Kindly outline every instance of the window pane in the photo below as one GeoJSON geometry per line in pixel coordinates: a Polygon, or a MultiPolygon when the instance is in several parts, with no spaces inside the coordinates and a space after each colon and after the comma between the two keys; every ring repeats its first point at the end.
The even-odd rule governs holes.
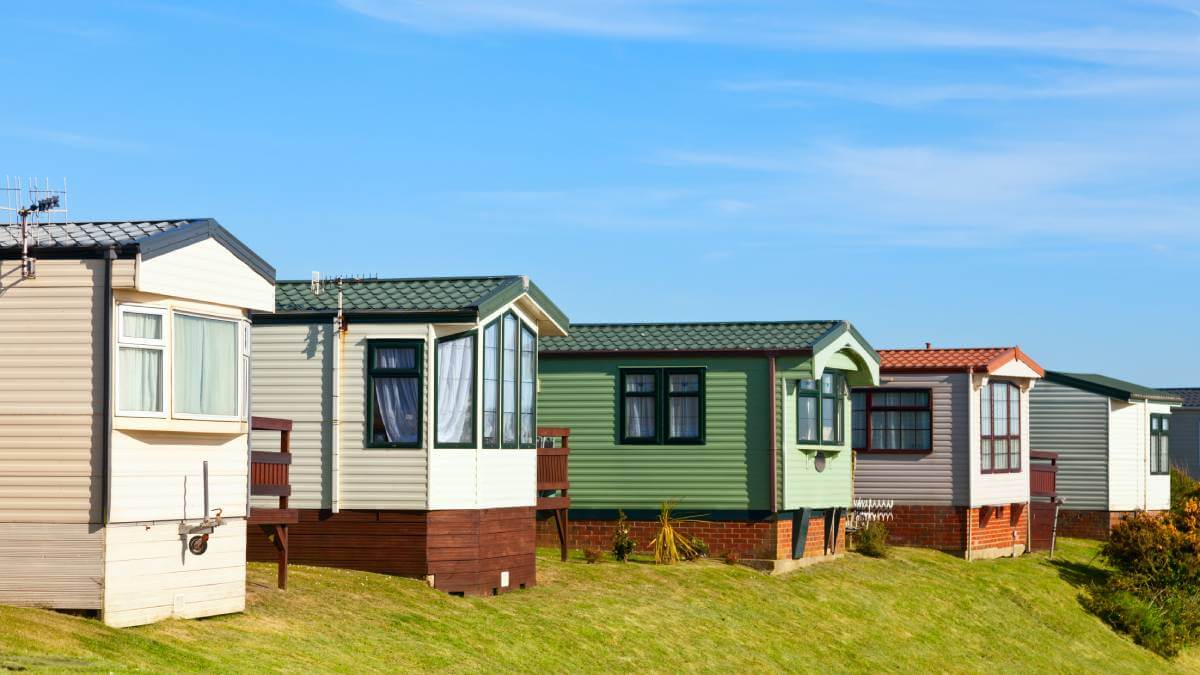
{"type": "Polygon", "coordinates": [[[992,470],[992,450],[991,446],[992,442],[990,439],[983,439],[981,442],[981,466],[983,470],[992,470]]]}
{"type": "Polygon", "coordinates": [[[176,314],[174,324],[174,409],[181,413],[236,417],[238,401],[237,360],[238,356],[237,327],[236,322],[216,320],[176,314]]]}
{"type": "Polygon", "coordinates": [[[375,367],[383,369],[412,369],[416,368],[416,350],[413,348],[379,348],[375,350],[375,367]]]}
{"type": "Polygon", "coordinates": [[[810,396],[799,396],[797,400],[797,442],[817,442],[817,398],[810,396]]]}
{"type": "Polygon", "coordinates": [[[871,415],[871,443],[873,448],[880,449],[888,449],[886,443],[886,417],[887,413],[882,411],[873,411],[871,415]]]}
{"type": "Polygon", "coordinates": [[[501,378],[502,382],[501,416],[502,434],[502,443],[506,445],[515,444],[517,440],[517,338],[517,321],[514,315],[506,315],[502,321],[502,336],[503,354],[501,378]]]}
{"type": "Polygon", "coordinates": [[[918,431],[917,444],[913,449],[927,450],[931,449],[931,431],[927,427],[926,429],[918,431]]]}
{"type": "Polygon", "coordinates": [[[817,387],[816,381],[812,379],[802,379],[798,381],[798,385],[799,389],[809,391],[815,391],[817,387]]]}
{"type": "Polygon", "coordinates": [[[835,442],[837,439],[837,414],[838,400],[830,397],[823,397],[821,409],[822,415],[822,435],[821,437],[823,442],[835,442]]]}
{"type": "Polygon", "coordinates": [[[131,310],[127,310],[123,313],[122,328],[122,337],[152,340],[162,340],[162,315],[136,312],[131,310]]]}
{"type": "Polygon", "coordinates": [[[929,407],[929,392],[913,392],[914,401],[913,405],[917,407],[929,407]]]}
{"type": "Polygon", "coordinates": [[[887,429],[886,434],[887,449],[901,449],[902,438],[901,421],[900,413],[896,411],[890,411],[886,413],[886,425],[887,429]]]}
{"type": "Polygon", "coordinates": [[[655,419],[655,398],[647,396],[628,396],[625,400],[625,435],[629,438],[655,438],[656,434],[655,419]]]}
{"type": "Polygon", "coordinates": [[[533,332],[522,326],[521,331],[521,381],[520,404],[521,411],[520,442],[528,446],[534,442],[535,426],[534,419],[535,393],[535,360],[536,340],[533,332]]]}
{"type": "Polygon", "coordinates": [[[1169,427],[1170,419],[1169,417],[1161,417],[1161,430],[1165,432],[1169,431],[1169,427]]]}
{"type": "Polygon", "coordinates": [[[699,397],[691,396],[675,396],[670,398],[669,413],[669,434],[671,438],[699,438],[699,397]]]}
{"type": "Polygon", "coordinates": [[[148,349],[121,347],[119,351],[119,376],[118,409],[122,411],[139,412],[162,412],[162,366],[163,352],[159,349],[148,349]]]}
{"type": "Polygon", "coordinates": [[[473,437],[474,421],[473,416],[474,358],[475,340],[473,335],[438,343],[437,361],[438,365],[437,390],[437,442],[442,443],[470,443],[473,437]]]}
{"type": "Polygon", "coordinates": [[[852,446],[855,448],[867,448],[866,443],[867,433],[865,428],[857,427],[852,430],[852,446]]]}
{"type": "Polygon", "coordinates": [[[991,420],[992,416],[991,391],[991,385],[981,387],[980,394],[980,418],[981,436],[987,437],[992,435],[992,429],[991,420]]]}
{"type": "Polygon", "coordinates": [[[695,393],[700,391],[700,378],[698,374],[671,374],[669,377],[669,387],[668,391],[672,393],[695,393]]]}
{"type": "Polygon", "coordinates": [[[648,373],[629,373],[625,375],[625,391],[629,393],[653,393],[655,384],[655,375],[648,373]]]}
{"type": "Polygon", "coordinates": [[[373,382],[375,401],[372,429],[372,441],[376,443],[414,443],[418,441],[419,421],[419,383],[416,377],[375,377],[373,382]]]}
{"type": "Polygon", "coordinates": [[[997,470],[1006,470],[1009,468],[1008,455],[1008,440],[993,440],[994,453],[994,468],[997,470]]]}
{"type": "Polygon", "coordinates": [[[483,440],[486,445],[495,446],[498,440],[498,412],[499,359],[498,324],[494,323],[484,329],[483,380],[484,384],[483,403],[483,440]]]}
{"type": "Polygon", "coordinates": [[[822,375],[821,382],[821,392],[824,394],[830,394],[834,393],[835,377],[833,373],[826,373],[822,375]]]}

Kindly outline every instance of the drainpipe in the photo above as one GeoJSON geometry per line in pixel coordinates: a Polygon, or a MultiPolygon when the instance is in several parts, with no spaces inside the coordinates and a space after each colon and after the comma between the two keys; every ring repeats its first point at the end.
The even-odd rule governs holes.
{"type": "Polygon", "coordinates": [[[103,479],[101,504],[102,508],[101,520],[103,524],[108,524],[110,515],[111,473],[110,458],[113,432],[112,379],[113,360],[112,355],[113,330],[112,309],[113,302],[112,279],[113,260],[117,257],[115,247],[110,245],[105,252],[103,301],[102,390],[102,407],[104,417],[102,447],[102,469],[103,479]]]}
{"type": "Polygon", "coordinates": [[[776,355],[770,354],[768,358],[768,369],[770,386],[769,407],[769,463],[770,485],[770,509],[772,513],[777,513],[778,507],[777,444],[778,446],[777,416],[776,355]]]}
{"type": "MultiPolygon", "coordinates": [[[[964,513],[964,558],[969,561],[972,559],[971,543],[973,538],[972,515],[973,493],[972,487],[975,480],[975,472],[970,471],[970,456],[972,452],[970,440],[980,438],[981,428],[977,428],[976,433],[970,433],[967,446],[968,458],[968,501],[964,513]]],[[[979,406],[979,398],[974,389],[974,368],[969,366],[967,371],[968,377],[968,430],[973,425],[979,425],[980,415],[971,412],[970,401],[975,401],[979,406]]]]}

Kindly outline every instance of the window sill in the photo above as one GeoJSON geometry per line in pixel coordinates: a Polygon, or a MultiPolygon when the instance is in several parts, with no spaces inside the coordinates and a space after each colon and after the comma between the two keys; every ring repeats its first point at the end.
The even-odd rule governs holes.
{"type": "Polygon", "coordinates": [[[854,451],[859,454],[892,455],[899,455],[903,454],[908,455],[927,455],[933,453],[933,449],[855,449],[854,451]]]}
{"type": "Polygon", "coordinates": [[[163,417],[119,416],[113,416],[113,426],[114,430],[133,431],[154,431],[188,433],[229,434],[240,434],[249,432],[248,424],[239,420],[211,420],[175,419],[163,417]]]}

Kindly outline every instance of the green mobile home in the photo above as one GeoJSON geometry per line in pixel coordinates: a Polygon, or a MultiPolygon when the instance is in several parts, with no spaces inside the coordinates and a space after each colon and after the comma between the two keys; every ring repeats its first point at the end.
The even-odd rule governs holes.
{"type": "Polygon", "coordinates": [[[776,567],[789,567],[791,561],[837,552],[844,512],[851,505],[853,460],[850,444],[849,387],[879,384],[879,355],[849,322],[841,321],[575,325],[568,337],[547,337],[539,342],[539,425],[570,428],[571,536],[574,545],[607,547],[618,509],[629,515],[639,547],[648,546],[661,502],[677,499],[680,513],[696,515],[698,521],[686,524],[688,535],[703,538],[714,555],[731,551],[740,557],[779,561],[776,567]]]}

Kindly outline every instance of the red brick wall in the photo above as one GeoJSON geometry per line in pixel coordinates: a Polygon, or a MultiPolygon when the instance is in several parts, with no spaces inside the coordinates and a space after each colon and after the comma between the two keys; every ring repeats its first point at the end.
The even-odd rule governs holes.
{"type": "MultiPolygon", "coordinates": [[[[1079,510],[1064,510],[1059,511],[1057,532],[1059,536],[1084,538],[1099,540],[1107,540],[1113,526],[1135,512],[1131,511],[1079,510]]],[[[1152,514],[1160,514],[1164,512],[1148,512],[1152,514]]]]}
{"type": "Polygon", "coordinates": [[[893,509],[893,519],[884,522],[889,532],[889,541],[896,545],[931,548],[950,551],[962,551],[965,547],[965,508],[953,506],[915,505],[896,505],[893,509]]]}
{"type": "Polygon", "coordinates": [[[1029,509],[1027,503],[1015,503],[1002,506],[971,509],[968,513],[971,530],[971,551],[980,551],[992,549],[1008,549],[1018,544],[1028,548],[1028,523],[1029,509]]]}

